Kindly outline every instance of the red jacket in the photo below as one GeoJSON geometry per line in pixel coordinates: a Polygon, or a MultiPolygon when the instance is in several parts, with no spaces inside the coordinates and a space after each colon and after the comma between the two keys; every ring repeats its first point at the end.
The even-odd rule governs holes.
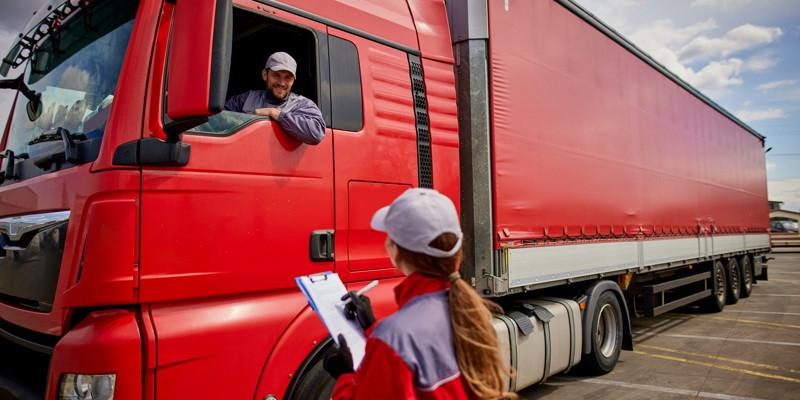
{"type": "Polygon", "coordinates": [[[395,296],[399,309],[393,314],[377,323],[370,333],[367,341],[364,359],[356,372],[341,375],[338,379],[331,399],[476,399],[461,375],[455,356],[447,297],[448,283],[443,279],[426,277],[420,274],[412,274],[395,288],[395,296]]]}

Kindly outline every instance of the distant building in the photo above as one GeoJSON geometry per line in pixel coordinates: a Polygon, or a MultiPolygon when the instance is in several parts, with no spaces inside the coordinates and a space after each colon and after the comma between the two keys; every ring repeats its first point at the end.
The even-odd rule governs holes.
{"type": "Polygon", "coordinates": [[[800,246],[800,233],[798,233],[798,221],[800,221],[800,212],[777,209],[772,209],[772,203],[778,203],[778,207],[783,202],[770,202],[770,219],[771,223],[770,227],[771,235],[770,235],[772,247],[791,246],[800,246]]]}
{"type": "Polygon", "coordinates": [[[775,210],[780,210],[781,206],[784,202],[780,201],[769,201],[769,209],[770,211],[775,210]]]}

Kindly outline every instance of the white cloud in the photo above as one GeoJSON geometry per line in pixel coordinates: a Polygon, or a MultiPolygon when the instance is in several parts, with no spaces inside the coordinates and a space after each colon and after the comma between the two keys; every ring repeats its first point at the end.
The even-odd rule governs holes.
{"type": "Polygon", "coordinates": [[[796,80],[781,80],[779,81],[775,81],[763,84],[756,87],[756,89],[766,92],[773,89],[781,87],[795,85],[800,81],[796,80]]]}
{"type": "Polygon", "coordinates": [[[712,30],[717,27],[717,23],[712,17],[707,20],[684,27],[677,27],[673,21],[668,19],[660,19],[647,24],[647,26],[637,30],[630,35],[631,40],[644,50],[651,54],[661,49],[665,48],[670,49],[681,45],[687,42],[700,33],[712,30]]]}
{"type": "Polygon", "coordinates": [[[86,92],[88,91],[90,76],[89,72],[74,66],[69,66],[64,72],[57,86],[58,88],[69,89],[86,92]]]}
{"type": "Polygon", "coordinates": [[[780,109],[769,109],[765,110],[742,110],[735,113],[736,116],[744,122],[749,123],[754,121],[770,119],[783,118],[785,117],[784,111],[780,109]]]}
{"type": "Polygon", "coordinates": [[[743,63],[741,59],[734,58],[718,61],[713,61],[706,65],[703,69],[696,73],[689,68],[684,79],[693,86],[701,90],[712,89],[716,89],[733,85],[739,85],[743,83],[743,79],[739,76],[743,63]]]}
{"type": "Polygon", "coordinates": [[[785,180],[768,180],[768,186],[769,200],[774,201],[783,201],[784,203],[781,209],[793,211],[800,211],[800,179],[787,179],[785,180]]]}
{"type": "MultiPolygon", "coordinates": [[[[631,34],[630,39],[659,62],[687,82],[702,91],[715,91],[719,95],[724,95],[720,89],[743,84],[744,80],[742,76],[742,72],[762,72],[774,67],[778,63],[773,52],[765,51],[744,61],[731,55],[743,50],[752,49],[772,42],[784,33],[781,29],[744,24],[730,30],[722,36],[713,37],[709,34],[718,28],[716,20],[712,17],[680,28],[672,19],[660,19],[647,24],[631,34]],[[700,61],[699,65],[690,63],[700,61]]],[[[703,3],[712,4],[711,0],[703,3]]]]}
{"type": "Polygon", "coordinates": [[[778,63],[778,59],[768,56],[770,55],[760,54],[762,55],[757,55],[750,58],[746,61],[743,67],[743,71],[763,72],[772,68],[778,63]]]}
{"type": "Polygon", "coordinates": [[[718,61],[712,61],[698,71],[681,63],[677,54],[666,47],[663,47],[649,54],[668,69],[694,87],[702,91],[706,91],[723,88],[730,86],[743,84],[743,80],[740,76],[744,62],[736,58],[725,59],[718,61]]]}
{"type": "Polygon", "coordinates": [[[638,7],[647,5],[648,0],[577,0],[581,5],[614,29],[621,32],[624,31],[630,19],[629,14],[638,7]]]}
{"type": "Polygon", "coordinates": [[[766,170],[769,171],[773,170],[778,166],[774,163],[767,163],[766,166],[766,170]]]}
{"type": "Polygon", "coordinates": [[[750,24],[744,24],[732,29],[721,37],[715,38],[710,38],[706,36],[700,36],[696,37],[678,51],[678,55],[683,62],[710,59],[717,57],[726,57],[736,52],[754,48],[761,45],[771,43],[784,33],[780,28],[773,28],[757,26],[750,24]]]}
{"type": "Polygon", "coordinates": [[[753,2],[753,0],[695,0],[690,4],[690,8],[711,8],[716,11],[723,9],[735,9],[740,7],[745,4],[753,2]]]}

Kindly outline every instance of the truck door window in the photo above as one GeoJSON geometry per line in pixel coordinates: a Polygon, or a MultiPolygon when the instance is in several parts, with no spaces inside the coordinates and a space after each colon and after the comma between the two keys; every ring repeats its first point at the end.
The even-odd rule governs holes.
{"type": "MultiPolygon", "coordinates": [[[[291,92],[306,96],[320,106],[320,79],[318,64],[317,32],[307,28],[286,23],[276,19],[265,17],[243,9],[235,8],[233,19],[233,38],[229,84],[226,99],[251,90],[265,90],[265,85],[261,73],[270,54],[279,51],[288,52],[297,62],[296,79],[291,92]]],[[[229,134],[248,124],[266,117],[227,111],[211,117],[207,123],[194,128],[189,132],[201,134],[224,135],[229,134]]],[[[326,122],[330,118],[326,115],[326,122]]]]}
{"type": "Polygon", "coordinates": [[[352,42],[337,37],[329,36],[329,43],[331,86],[331,94],[332,128],[350,131],[358,131],[362,128],[363,122],[361,83],[357,49],[352,42]]]}
{"type": "MultiPolygon", "coordinates": [[[[233,19],[234,37],[231,60],[231,73],[226,99],[251,90],[265,90],[265,84],[261,76],[266,60],[275,51],[286,51],[297,61],[297,75],[291,91],[313,100],[320,109],[328,127],[351,131],[359,131],[363,124],[361,82],[357,49],[353,43],[343,39],[329,36],[325,33],[260,15],[244,9],[235,8],[233,19]]],[[[223,111],[209,119],[208,123],[193,128],[189,133],[212,135],[228,135],[249,124],[265,117],[227,111],[223,111]]]]}

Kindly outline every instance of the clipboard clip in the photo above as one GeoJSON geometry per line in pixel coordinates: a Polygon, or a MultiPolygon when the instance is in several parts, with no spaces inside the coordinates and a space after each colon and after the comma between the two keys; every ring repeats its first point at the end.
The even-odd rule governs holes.
{"type": "Polygon", "coordinates": [[[322,281],[327,280],[328,276],[332,272],[324,272],[320,273],[308,275],[309,280],[312,282],[318,282],[322,281]]]}

